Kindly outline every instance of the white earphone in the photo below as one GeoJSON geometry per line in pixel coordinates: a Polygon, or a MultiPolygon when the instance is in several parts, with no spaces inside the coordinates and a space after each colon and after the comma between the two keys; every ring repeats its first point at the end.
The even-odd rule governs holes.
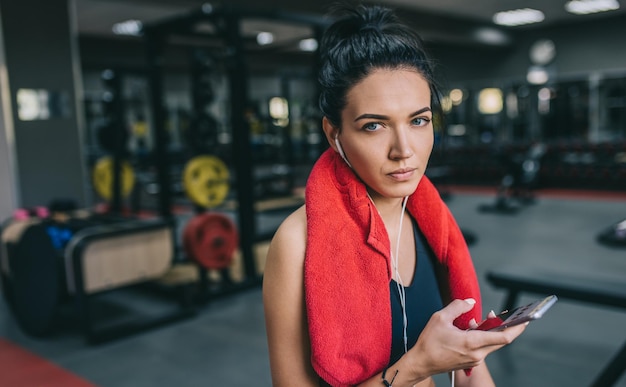
{"type": "Polygon", "coordinates": [[[351,169],[353,167],[347,159],[344,152],[338,139],[338,136],[335,136],[334,140],[337,148],[338,152],[342,158],[351,169]]]}

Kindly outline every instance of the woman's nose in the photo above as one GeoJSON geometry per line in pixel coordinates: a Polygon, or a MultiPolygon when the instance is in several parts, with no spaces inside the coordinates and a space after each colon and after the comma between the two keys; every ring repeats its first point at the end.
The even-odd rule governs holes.
{"type": "Polygon", "coordinates": [[[411,157],[414,154],[412,149],[405,130],[402,129],[394,131],[390,152],[390,159],[403,159],[411,157]]]}

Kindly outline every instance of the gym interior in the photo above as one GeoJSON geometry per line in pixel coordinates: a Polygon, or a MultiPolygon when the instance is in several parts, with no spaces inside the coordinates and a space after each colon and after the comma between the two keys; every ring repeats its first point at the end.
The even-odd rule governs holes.
{"type": "MultiPolygon", "coordinates": [[[[267,247],[281,220],[304,203],[304,189],[311,166],[328,146],[322,132],[316,84],[317,43],[330,19],[324,15],[332,2],[151,0],[0,0],[0,281],[0,386],[14,387],[271,386],[261,289],[267,247]]],[[[560,301],[508,348],[491,354],[486,360],[498,386],[626,386],[626,49],[626,3],[622,0],[512,1],[507,4],[421,0],[403,1],[381,0],[420,32],[435,61],[442,94],[443,116],[437,117],[435,144],[427,172],[458,221],[472,254],[483,294],[483,309],[498,312],[554,293],[560,301]],[[511,20],[526,13],[531,20],[511,20]]],[[[449,385],[447,375],[436,375],[437,385],[449,385]]]]}

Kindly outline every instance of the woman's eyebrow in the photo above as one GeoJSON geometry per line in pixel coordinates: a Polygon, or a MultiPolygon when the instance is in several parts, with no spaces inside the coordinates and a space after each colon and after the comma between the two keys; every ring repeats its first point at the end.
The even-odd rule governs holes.
{"type": "MultiPolygon", "coordinates": [[[[358,121],[362,119],[372,119],[385,120],[389,119],[389,117],[384,115],[374,114],[365,113],[357,117],[354,121],[358,121]]],[[[410,114],[409,117],[412,117],[428,111],[432,111],[430,107],[425,107],[423,108],[418,110],[410,114]]]]}
{"type": "Polygon", "coordinates": [[[428,106],[418,110],[410,115],[408,116],[410,117],[414,117],[412,116],[418,115],[422,113],[427,112],[427,111],[432,112],[432,111],[431,107],[428,107],[428,106]]]}
{"type": "Polygon", "coordinates": [[[375,114],[367,114],[367,113],[359,116],[354,120],[355,122],[362,119],[371,119],[386,120],[390,118],[387,116],[375,114]]]}

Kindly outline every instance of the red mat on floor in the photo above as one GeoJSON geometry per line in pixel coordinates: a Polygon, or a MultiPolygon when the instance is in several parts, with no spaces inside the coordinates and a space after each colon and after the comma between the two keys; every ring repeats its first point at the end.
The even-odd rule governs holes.
{"type": "Polygon", "coordinates": [[[95,385],[73,374],[49,361],[21,348],[14,344],[0,338],[0,386],[15,387],[96,387],[95,385]]]}

